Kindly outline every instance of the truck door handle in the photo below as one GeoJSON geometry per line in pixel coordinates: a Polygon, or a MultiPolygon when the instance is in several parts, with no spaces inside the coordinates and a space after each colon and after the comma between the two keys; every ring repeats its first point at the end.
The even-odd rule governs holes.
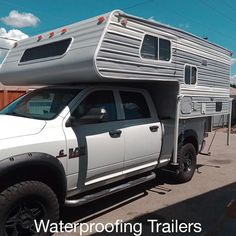
{"type": "Polygon", "coordinates": [[[156,125],[154,126],[150,126],[149,128],[151,132],[157,132],[159,128],[160,127],[156,125]]]}
{"type": "Polygon", "coordinates": [[[112,130],[114,131],[110,131],[109,134],[112,138],[117,138],[121,136],[122,131],[120,130],[112,130]]]}

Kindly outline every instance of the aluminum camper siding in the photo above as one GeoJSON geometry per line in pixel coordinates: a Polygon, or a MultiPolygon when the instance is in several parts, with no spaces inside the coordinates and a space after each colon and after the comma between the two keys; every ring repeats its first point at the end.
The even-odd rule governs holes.
{"type": "Polygon", "coordinates": [[[200,38],[180,30],[132,16],[126,15],[121,12],[113,12],[110,22],[106,30],[102,43],[96,56],[96,63],[99,73],[104,77],[124,79],[147,79],[166,80],[175,79],[179,80],[181,84],[184,84],[183,78],[184,76],[184,66],[188,64],[197,66],[198,70],[198,77],[197,88],[201,86],[206,87],[229,89],[229,83],[231,52],[200,38]],[[142,59],[140,52],[143,40],[145,34],[148,34],[169,39],[172,45],[172,57],[170,62],[161,61],[146,59],[142,59]],[[127,18],[128,22],[126,26],[122,25],[122,18],[127,18]],[[203,60],[207,60],[207,66],[202,65],[203,60]]]}
{"type": "Polygon", "coordinates": [[[10,50],[0,69],[0,81],[6,84],[35,84],[36,82],[44,85],[48,84],[80,82],[97,82],[98,78],[104,81],[110,81],[115,78],[121,79],[162,80],[168,81],[173,80],[178,80],[181,84],[181,92],[184,94],[190,92],[190,88],[196,95],[198,92],[208,94],[210,88],[215,88],[211,91],[214,95],[223,94],[228,94],[229,82],[230,55],[229,51],[197,37],[177,29],[164,25],[128,15],[120,11],[115,11],[103,15],[106,21],[98,25],[98,16],[72,25],[66,26],[68,32],[61,34],[61,31],[64,27],[54,30],[55,36],[49,37],[49,32],[42,34],[42,40],[38,40],[38,36],[33,37],[20,41],[16,47],[10,50]],[[74,40],[63,57],[42,60],[40,62],[32,62],[22,65],[19,63],[22,56],[26,49],[65,39],[70,37],[74,40]],[[172,48],[172,57],[170,62],[142,59],[140,55],[140,50],[145,33],[166,38],[171,40],[172,48]],[[192,64],[197,66],[198,70],[198,79],[197,86],[185,86],[183,81],[185,64],[192,64]],[[121,23],[123,18],[128,18],[128,23],[125,27],[121,23]],[[207,66],[202,65],[202,60],[207,60],[207,66]]]}
{"type": "Polygon", "coordinates": [[[38,35],[24,40],[19,41],[16,47],[10,50],[0,69],[0,81],[6,85],[43,85],[69,83],[73,83],[94,81],[98,78],[94,65],[94,55],[107,23],[110,13],[102,15],[107,19],[102,24],[98,24],[98,17],[96,17],[50,31],[55,33],[54,37],[49,37],[50,32],[42,33],[42,40],[38,40],[38,35]],[[54,42],[68,38],[72,38],[72,42],[66,53],[62,57],[43,60],[37,62],[27,63],[20,66],[20,60],[25,50],[31,48],[53,42],[54,42]],[[63,34],[60,31],[66,27],[67,32],[63,34]]]}
{"type": "Polygon", "coordinates": [[[181,118],[204,116],[209,116],[217,113],[218,114],[228,113],[229,106],[228,105],[230,77],[231,52],[221,47],[183,31],[171,27],[132,16],[119,12],[114,11],[101,44],[96,56],[96,63],[97,69],[102,78],[113,78],[125,80],[153,80],[159,81],[163,80],[167,81],[176,80],[180,81],[180,94],[191,98],[193,108],[191,112],[187,113],[181,113],[181,118]],[[151,35],[168,39],[171,41],[172,54],[170,62],[145,59],[141,57],[140,52],[145,34],[151,35]],[[186,85],[184,82],[184,71],[185,65],[193,65],[197,67],[197,72],[198,76],[196,85],[186,85]],[[222,112],[216,112],[216,101],[222,102],[222,112]],[[123,19],[127,19],[128,23],[125,26],[121,23],[123,19]]]}

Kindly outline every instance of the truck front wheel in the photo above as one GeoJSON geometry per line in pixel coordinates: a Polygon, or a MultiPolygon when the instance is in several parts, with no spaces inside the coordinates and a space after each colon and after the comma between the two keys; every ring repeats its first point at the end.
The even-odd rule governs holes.
{"type": "Polygon", "coordinates": [[[177,181],[180,183],[182,183],[187,182],[191,180],[194,174],[196,167],[196,152],[195,148],[192,143],[188,143],[179,148],[178,153],[178,161],[179,165],[177,177],[177,181]]]}
{"type": "Polygon", "coordinates": [[[47,224],[50,220],[50,223],[58,221],[59,217],[59,206],[57,198],[55,194],[50,187],[45,184],[41,182],[35,181],[24,181],[26,182],[21,182],[9,187],[0,193],[0,235],[8,236],[15,235],[21,236],[40,235],[47,235],[44,231],[38,232],[35,222],[40,223],[41,219],[47,224]]]}

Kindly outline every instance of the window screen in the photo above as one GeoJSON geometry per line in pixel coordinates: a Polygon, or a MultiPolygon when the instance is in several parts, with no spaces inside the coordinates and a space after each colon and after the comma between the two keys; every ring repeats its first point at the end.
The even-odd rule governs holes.
{"type": "Polygon", "coordinates": [[[143,58],[152,59],[158,59],[158,38],[157,38],[149,35],[145,35],[143,43],[141,50],[141,55],[143,58]]]}
{"type": "Polygon", "coordinates": [[[60,56],[64,54],[67,50],[72,40],[71,38],[63,40],[59,41],[58,41],[43,45],[35,47],[25,50],[25,51],[20,61],[21,63],[23,62],[27,62],[39,59],[47,58],[52,57],[60,56]]]}
{"type": "Polygon", "coordinates": [[[222,111],[222,102],[216,102],[216,112],[218,112],[222,111]]]}
{"type": "Polygon", "coordinates": [[[161,39],[160,37],[159,42],[159,60],[169,61],[171,56],[171,52],[170,47],[171,49],[170,41],[165,39],[161,39]]]}
{"type": "Polygon", "coordinates": [[[114,98],[113,93],[112,91],[96,91],[91,93],[78,105],[78,106],[76,110],[74,111],[72,116],[74,116],[79,119],[80,118],[85,115],[93,108],[102,108],[106,110],[107,112],[108,117],[108,121],[113,121],[117,120],[117,113],[116,106],[114,98]]]}
{"type": "Polygon", "coordinates": [[[169,40],[164,39],[156,37],[149,35],[145,35],[142,46],[141,50],[141,54],[142,58],[144,58],[156,60],[169,61],[171,57],[171,44],[169,40]]]}
{"type": "Polygon", "coordinates": [[[196,67],[192,67],[192,78],[191,82],[192,84],[196,84],[197,76],[197,71],[196,67]]]}
{"type": "Polygon", "coordinates": [[[187,84],[191,84],[191,77],[190,79],[191,75],[191,67],[187,65],[185,67],[185,83],[187,84]]]}
{"type": "Polygon", "coordinates": [[[149,109],[145,98],[141,93],[131,92],[120,92],[121,97],[126,120],[139,119],[149,118],[151,117],[149,109]]]}
{"type": "Polygon", "coordinates": [[[197,80],[197,68],[193,66],[186,65],[185,68],[185,84],[192,84],[192,85],[196,84],[197,80]]]}

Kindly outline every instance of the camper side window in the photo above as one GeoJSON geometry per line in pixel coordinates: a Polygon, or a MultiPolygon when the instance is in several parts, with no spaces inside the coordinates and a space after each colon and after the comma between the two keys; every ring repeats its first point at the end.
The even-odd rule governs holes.
{"type": "Polygon", "coordinates": [[[194,66],[186,65],[185,68],[185,84],[194,85],[196,84],[197,80],[197,68],[194,66]]]}
{"type": "Polygon", "coordinates": [[[171,55],[171,44],[169,40],[164,39],[160,38],[159,41],[159,60],[168,61],[170,61],[171,55]]]}
{"type": "Polygon", "coordinates": [[[141,50],[141,54],[142,58],[157,60],[164,61],[170,61],[171,57],[171,45],[170,41],[165,39],[156,37],[149,35],[145,35],[142,46],[141,50]]]}
{"type": "Polygon", "coordinates": [[[158,59],[158,38],[149,35],[145,35],[143,43],[141,50],[141,55],[143,58],[150,59],[154,59],[154,60],[158,59]]]}

